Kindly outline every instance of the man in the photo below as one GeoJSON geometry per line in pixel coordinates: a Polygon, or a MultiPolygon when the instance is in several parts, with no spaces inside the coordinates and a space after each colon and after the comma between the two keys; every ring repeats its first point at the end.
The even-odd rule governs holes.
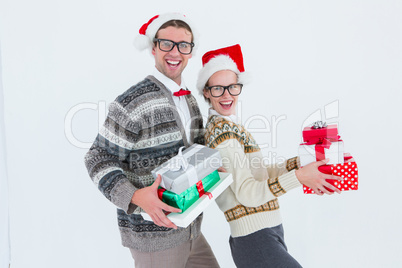
{"type": "Polygon", "coordinates": [[[90,176],[101,192],[118,207],[118,221],[123,246],[129,247],[137,267],[220,267],[200,230],[202,214],[186,228],[177,228],[162,212],[179,212],[180,210],[164,204],[157,196],[157,188],[161,181],[160,175],[155,181],[150,171],[175,155],[181,146],[189,146],[193,143],[203,144],[203,129],[202,117],[195,99],[186,88],[181,75],[192,55],[193,48],[198,40],[190,23],[184,15],[175,12],[154,17],[140,28],[140,34],[135,41],[136,47],[140,49],[150,48],[155,60],[155,72],[119,96],[110,106],[108,115],[103,127],[85,158],[85,162],[90,176]],[[154,222],[144,221],[140,215],[141,209],[148,213],[154,222]]]}

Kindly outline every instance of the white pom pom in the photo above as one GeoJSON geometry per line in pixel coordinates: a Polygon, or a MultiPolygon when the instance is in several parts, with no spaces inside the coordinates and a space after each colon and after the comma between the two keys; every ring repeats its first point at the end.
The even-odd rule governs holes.
{"type": "Polygon", "coordinates": [[[137,49],[141,51],[146,49],[148,48],[152,48],[153,44],[148,36],[144,35],[140,35],[136,36],[134,41],[134,45],[137,49]]]}
{"type": "Polygon", "coordinates": [[[251,82],[252,78],[252,77],[251,73],[244,71],[246,72],[240,73],[238,77],[239,77],[238,82],[244,84],[249,84],[251,82]]]}

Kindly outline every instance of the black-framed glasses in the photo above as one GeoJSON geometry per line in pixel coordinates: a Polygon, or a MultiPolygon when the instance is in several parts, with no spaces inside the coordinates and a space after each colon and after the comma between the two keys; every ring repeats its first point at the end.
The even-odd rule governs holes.
{"type": "Polygon", "coordinates": [[[175,42],[171,40],[165,39],[156,39],[155,37],[154,42],[158,42],[158,46],[160,50],[166,52],[170,52],[176,45],[178,49],[178,51],[182,54],[187,55],[191,53],[194,46],[194,43],[184,42],[175,42]]]}
{"type": "Polygon", "coordinates": [[[233,96],[235,96],[240,95],[240,94],[242,90],[243,84],[242,84],[236,83],[238,84],[233,84],[226,86],[215,85],[217,86],[204,87],[209,90],[210,90],[212,96],[215,97],[219,97],[223,95],[226,89],[227,91],[228,89],[229,94],[233,96]]]}

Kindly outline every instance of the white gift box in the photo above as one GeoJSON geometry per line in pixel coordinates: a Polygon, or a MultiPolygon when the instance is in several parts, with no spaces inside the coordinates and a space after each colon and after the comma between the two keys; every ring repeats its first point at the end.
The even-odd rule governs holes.
{"type": "MultiPolygon", "coordinates": [[[[177,226],[182,227],[186,227],[192,222],[212,203],[233,181],[232,174],[230,173],[219,173],[220,179],[209,191],[212,195],[211,199],[206,195],[204,195],[198,199],[195,203],[182,213],[171,213],[167,215],[167,218],[173,222],[177,226]]],[[[151,217],[145,212],[140,212],[144,220],[152,221],[151,217]]]]}
{"type": "MultiPolygon", "coordinates": [[[[328,161],[327,165],[336,164],[340,164],[344,163],[344,146],[343,141],[338,141],[336,142],[331,142],[330,148],[328,149],[324,148],[325,158],[329,158],[329,163],[328,161]]],[[[299,147],[298,154],[300,158],[300,162],[301,166],[304,166],[310,163],[315,162],[317,161],[316,157],[315,144],[309,145],[301,144],[299,147]]]]}
{"type": "Polygon", "coordinates": [[[219,151],[199,144],[194,144],[183,151],[179,150],[179,154],[173,157],[158,167],[151,171],[152,174],[155,179],[159,173],[163,177],[160,186],[173,193],[180,194],[191,186],[222,166],[222,162],[219,151]]]}

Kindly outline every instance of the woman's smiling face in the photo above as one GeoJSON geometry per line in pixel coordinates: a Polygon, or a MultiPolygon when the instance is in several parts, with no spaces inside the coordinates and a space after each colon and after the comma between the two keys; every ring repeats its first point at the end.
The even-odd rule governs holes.
{"type": "MultiPolygon", "coordinates": [[[[213,97],[209,89],[204,89],[204,96],[209,99],[213,109],[220,114],[225,116],[234,115],[236,114],[236,107],[238,100],[238,96],[233,96],[229,94],[228,90],[225,90],[223,95],[219,97],[213,97]]],[[[236,74],[232,71],[228,70],[224,70],[214,73],[209,79],[207,85],[208,87],[215,86],[228,86],[232,84],[236,84],[238,79],[236,74]]]]}

